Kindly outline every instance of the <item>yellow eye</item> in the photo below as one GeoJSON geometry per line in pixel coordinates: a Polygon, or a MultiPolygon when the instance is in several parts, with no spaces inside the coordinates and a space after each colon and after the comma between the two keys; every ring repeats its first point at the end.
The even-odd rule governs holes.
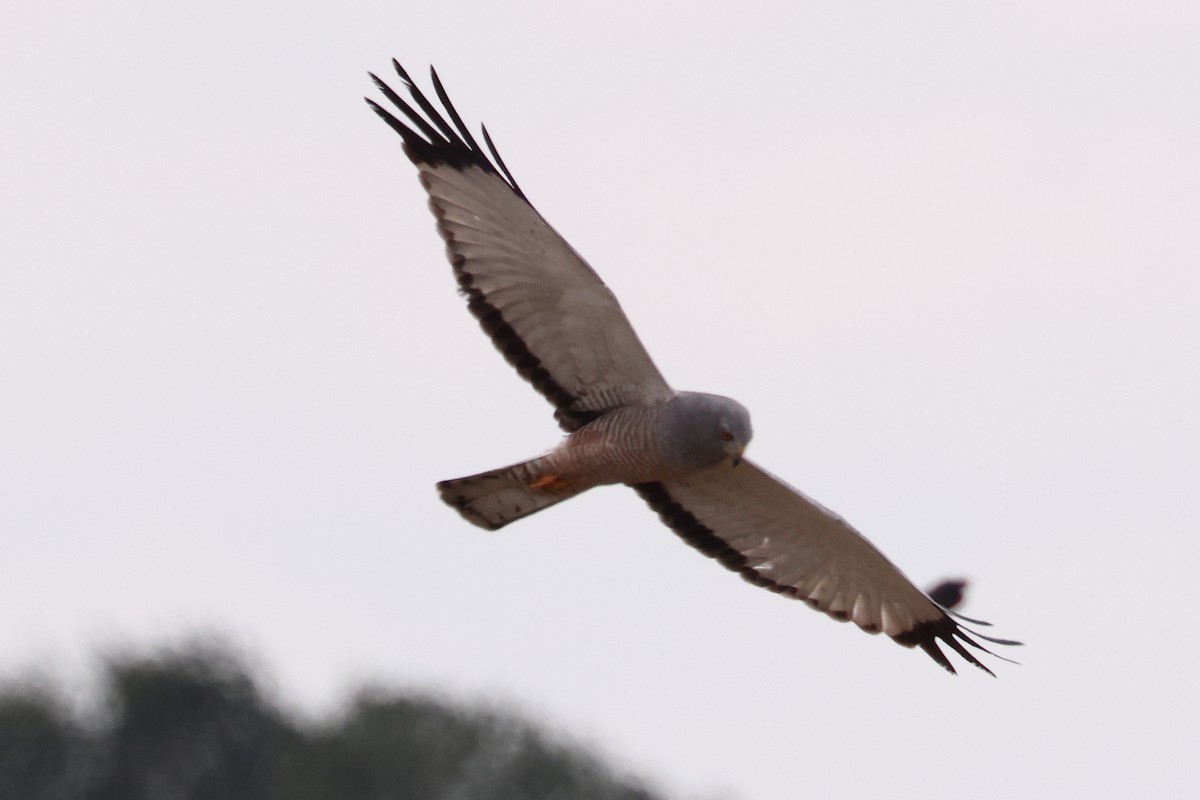
{"type": "Polygon", "coordinates": [[[724,441],[728,442],[733,440],[733,435],[728,431],[721,431],[720,438],[724,441]]]}

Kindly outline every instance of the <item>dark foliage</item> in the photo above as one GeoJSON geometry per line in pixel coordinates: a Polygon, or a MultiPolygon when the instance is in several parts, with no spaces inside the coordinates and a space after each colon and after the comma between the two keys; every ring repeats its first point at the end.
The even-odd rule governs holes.
{"type": "Polygon", "coordinates": [[[531,724],[511,714],[451,704],[424,695],[382,690],[363,691],[335,718],[306,723],[293,719],[267,700],[243,662],[221,648],[194,647],[184,652],[111,659],[104,674],[107,713],[97,720],[83,719],[46,688],[14,681],[0,684],[0,800],[382,800],[419,798],[469,800],[656,800],[657,796],[575,746],[555,741],[531,724]]]}

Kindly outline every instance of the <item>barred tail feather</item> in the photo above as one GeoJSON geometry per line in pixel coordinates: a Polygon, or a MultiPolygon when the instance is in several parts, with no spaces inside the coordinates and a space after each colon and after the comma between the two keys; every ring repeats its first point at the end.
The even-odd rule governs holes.
{"type": "Polygon", "coordinates": [[[490,530],[496,530],[510,523],[567,499],[590,487],[556,484],[535,488],[539,481],[546,482],[547,474],[538,467],[545,462],[542,457],[528,461],[472,476],[438,482],[437,487],[441,499],[454,508],[466,519],[477,526],[490,530]]]}

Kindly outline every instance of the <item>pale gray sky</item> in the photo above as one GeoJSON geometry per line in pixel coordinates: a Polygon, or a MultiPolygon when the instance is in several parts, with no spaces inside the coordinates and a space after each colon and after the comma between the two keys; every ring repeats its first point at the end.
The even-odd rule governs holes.
{"type": "Polygon", "coordinates": [[[686,797],[924,797],[969,791],[974,798],[1179,796],[1192,787],[1198,727],[1193,600],[1200,469],[1200,50],[1200,10],[1192,3],[717,3],[608,3],[570,12],[553,3],[227,3],[184,8],[118,0],[101,5],[49,1],[13,7],[0,30],[0,546],[0,671],[51,661],[66,674],[82,671],[97,646],[156,643],[196,628],[223,631],[260,654],[286,694],[319,709],[357,679],[373,678],[513,701],[686,797]],[[677,541],[628,490],[603,489],[489,536],[439,503],[432,483],[527,457],[557,441],[549,406],[513,375],[462,308],[412,167],[361,98],[394,54],[423,79],[434,62],[466,120],[488,126],[527,195],[610,284],[672,384],[734,395],[755,414],[754,459],[849,519],[919,583],[962,573],[976,582],[965,611],[1028,643],[1017,665],[950,678],[926,658],[750,586],[677,541]]]}

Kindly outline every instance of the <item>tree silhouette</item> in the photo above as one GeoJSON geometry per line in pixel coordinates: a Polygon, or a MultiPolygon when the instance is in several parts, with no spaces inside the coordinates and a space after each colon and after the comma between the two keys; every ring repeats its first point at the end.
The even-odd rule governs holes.
{"type": "Polygon", "coordinates": [[[425,695],[378,688],[360,691],[341,713],[313,722],[297,721],[268,701],[244,663],[227,648],[196,644],[182,651],[110,658],[104,670],[105,712],[99,719],[84,719],[51,689],[18,681],[0,682],[0,800],[413,800],[657,800],[658,796],[633,779],[616,775],[611,768],[578,747],[551,739],[548,734],[511,713],[452,704],[425,695]]]}

